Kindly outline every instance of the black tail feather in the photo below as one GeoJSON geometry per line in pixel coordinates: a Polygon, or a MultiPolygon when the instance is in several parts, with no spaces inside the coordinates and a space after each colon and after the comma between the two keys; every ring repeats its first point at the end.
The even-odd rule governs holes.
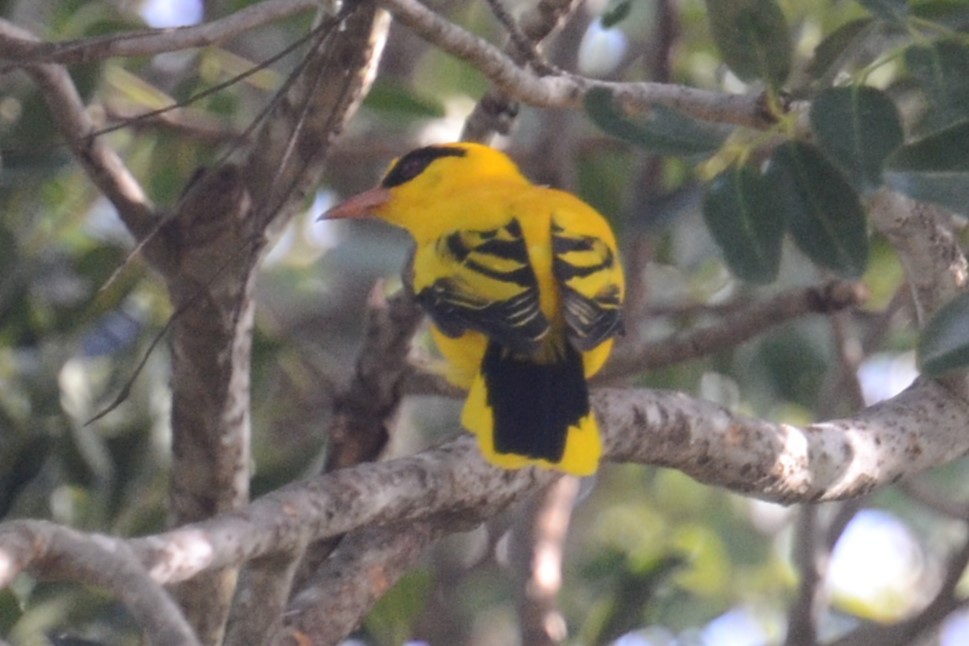
{"type": "Polygon", "coordinates": [[[565,450],[569,426],[577,424],[590,410],[588,388],[585,380],[582,356],[568,342],[559,360],[549,363],[539,363],[527,357],[515,354],[493,341],[489,341],[481,368],[487,391],[487,402],[493,412],[495,452],[520,455],[535,459],[543,459],[553,463],[561,461],[565,450]]]}

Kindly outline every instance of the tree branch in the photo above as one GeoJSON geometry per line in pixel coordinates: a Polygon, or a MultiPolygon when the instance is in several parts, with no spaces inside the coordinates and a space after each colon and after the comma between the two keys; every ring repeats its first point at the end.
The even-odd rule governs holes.
{"type": "Polygon", "coordinates": [[[264,0],[240,10],[226,17],[197,25],[175,28],[156,29],[114,34],[107,36],[52,43],[39,41],[5,20],[0,19],[0,58],[8,59],[16,66],[46,63],[75,64],[120,57],[151,55],[216,44],[267,23],[278,21],[302,12],[320,9],[321,2],[317,0],[264,0]]]}
{"type": "MultiPolygon", "coordinates": [[[[318,183],[330,145],[367,93],[379,62],[389,25],[389,16],[370,2],[359,2],[350,9],[339,25],[333,20],[321,26],[323,37],[309,54],[295,81],[275,106],[245,164],[246,185],[259,199],[254,207],[256,218],[264,229],[263,234],[270,238],[283,227],[307,193],[318,183]]],[[[240,589],[235,614],[246,616],[245,631],[235,630],[229,643],[248,643],[251,634],[271,634],[284,602],[289,598],[297,570],[294,562],[315,537],[308,535],[290,550],[284,550],[275,558],[263,559],[251,565],[244,578],[245,587],[240,589]],[[269,604],[256,612],[248,611],[252,604],[269,604]]],[[[379,451],[383,444],[370,433],[366,450],[379,451]]],[[[368,357],[372,364],[358,367],[370,376],[374,373],[375,357],[368,357]]],[[[400,331],[404,326],[400,320],[394,329],[400,331]]],[[[384,421],[382,417],[377,424],[382,432],[384,421]]],[[[391,379],[387,388],[395,389],[391,379]]],[[[348,440],[345,445],[358,446],[348,440]]]]}
{"type": "Polygon", "coordinates": [[[887,189],[880,189],[870,200],[869,214],[876,227],[898,251],[915,298],[919,325],[937,309],[966,288],[969,277],[969,265],[949,224],[951,216],[941,208],[925,202],[918,202],[887,189]]]}
{"type": "MultiPolygon", "coordinates": [[[[360,350],[348,385],[334,395],[333,416],[326,431],[329,440],[323,473],[378,460],[390,438],[389,428],[402,398],[400,387],[408,366],[407,359],[414,333],[423,316],[409,290],[401,290],[388,300],[382,295],[382,285],[378,283],[371,292],[363,344],[360,350]]],[[[311,543],[303,555],[294,587],[297,592],[330,555],[341,537],[335,537],[328,540],[311,543]]]]}
{"type": "Polygon", "coordinates": [[[672,338],[642,344],[638,347],[627,347],[620,342],[614,353],[614,357],[603,370],[601,379],[608,380],[641,373],[645,370],[671,365],[739,345],[770,328],[811,313],[825,314],[862,304],[867,297],[867,291],[863,284],[834,281],[815,287],[795,288],[729,313],[711,325],[692,330],[672,338]]]}
{"type": "MultiPolygon", "coordinates": [[[[512,121],[517,113],[517,103],[502,90],[492,87],[482,96],[467,119],[461,136],[461,140],[486,142],[495,132],[507,135],[512,121]]],[[[559,28],[581,4],[576,0],[539,0],[519,20],[519,35],[531,43],[533,49],[559,28]]],[[[509,37],[503,50],[518,66],[528,61],[527,53],[509,37]]]]}
{"type": "Polygon", "coordinates": [[[361,528],[347,535],[322,566],[295,596],[286,611],[284,624],[272,643],[297,644],[338,644],[359,625],[374,604],[407,572],[412,569],[427,547],[438,539],[463,527],[461,520],[445,515],[412,522],[361,528]]]}
{"type": "Polygon", "coordinates": [[[518,610],[520,619],[521,643],[535,646],[561,644],[567,637],[566,622],[558,607],[557,599],[562,583],[562,567],[565,543],[573,511],[579,491],[580,480],[573,476],[563,476],[536,495],[522,510],[513,533],[512,558],[519,586],[518,610]]]}
{"type": "Polygon", "coordinates": [[[27,569],[38,578],[76,582],[107,589],[126,605],[134,620],[145,633],[150,643],[162,646],[192,646],[200,643],[167,592],[149,576],[125,540],[98,534],[86,534],[45,521],[14,521],[0,527],[0,588],[12,582],[11,574],[17,570],[27,569]]]}
{"type": "Polygon", "coordinates": [[[773,121],[765,114],[761,95],[738,95],[707,91],[679,85],[644,82],[617,83],[593,80],[573,75],[538,76],[520,67],[499,49],[439,16],[416,0],[378,0],[398,20],[424,39],[456,57],[466,61],[483,74],[498,88],[513,98],[537,107],[558,108],[579,108],[587,91],[595,87],[604,87],[614,92],[616,98],[626,109],[642,111],[654,105],[664,105],[706,121],[764,128],[773,121]]]}
{"type": "MultiPolygon", "coordinates": [[[[139,183],[130,173],[117,153],[102,139],[94,136],[96,129],[87,114],[82,100],[67,70],[61,66],[50,64],[25,65],[25,70],[37,84],[52,115],[57,129],[67,142],[72,152],[93,182],[116,208],[119,215],[136,239],[141,240],[155,228],[158,218],[139,183]]],[[[21,39],[31,42],[37,42],[31,34],[0,19],[0,48],[10,39],[21,39]]]]}
{"type": "MultiPolygon", "coordinates": [[[[898,253],[913,295],[919,328],[943,305],[969,287],[969,265],[951,225],[952,216],[942,208],[925,202],[918,202],[900,194],[883,188],[876,192],[869,201],[869,216],[876,229],[885,236],[898,253]]],[[[964,372],[959,374],[940,378],[940,382],[951,388],[962,397],[969,398],[969,376],[964,372]]]]}
{"type": "MultiPolygon", "coordinates": [[[[744,418],[716,405],[676,393],[600,389],[592,396],[605,433],[607,460],[630,461],[676,468],[705,483],[780,503],[841,499],[859,495],[968,453],[969,437],[964,431],[969,414],[969,404],[932,380],[920,380],[899,396],[872,407],[852,418],[814,424],[803,428],[744,418]]],[[[411,521],[439,514],[459,514],[469,523],[484,520],[496,510],[551,482],[557,474],[539,469],[504,471],[485,464],[469,436],[463,436],[413,457],[347,468],[278,490],[240,510],[149,537],[126,541],[156,583],[171,583],[270,554],[297,550],[304,542],[345,533],[366,525],[411,521]]],[[[16,538],[37,525],[28,521],[5,525],[0,538],[0,584],[6,585],[21,571],[34,569],[62,555],[50,549],[40,558],[23,560],[16,538]]]]}
{"type": "Polygon", "coordinates": [[[608,421],[609,457],[678,468],[699,481],[759,498],[787,504],[851,498],[964,455],[969,449],[969,440],[962,429],[969,417],[969,403],[932,380],[918,380],[903,393],[869,408],[853,417],[811,424],[803,428],[740,417],[710,403],[675,394],[645,393],[641,391],[601,390],[594,397],[601,419],[608,421]],[[642,429],[651,429],[644,439],[642,429]]]}
{"type": "MultiPolygon", "coordinates": [[[[681,394],[658,391],[605,389],[594,392],[593,399],[604,430],[607,460],[657,465],[680,469],[701,482],[783,504],[851,498],[969,453],[969,436],[964,432],[969,404],[931,380],[919,380],[903,393],[849,418],[800,427],[744,418],[716,405],[681,394]]],[[[280,489],[238,511],[130,542],[156,581],[167,583],[185,580],[203,571],[237,564],[266,554],[297,549],[306,536],[316,539],[342,534],[364,525],[413,520],[438,513],[500,507],[553,480],[555,473],[537,469],[503,471],[484,464],[471,438],[464,435],[416,456],[344,469],[280,489]]]]}
{"type": "MultiPolygon", "coordinates": [[[[253,238],[258,235],[250,210],[252,203],[237,167],[229,165],[203,174],[190,188],[177,212],[162,231],[162,237],[172,242],[173,253],[168,261],[158,261],[178,315],[173,322],[171,336],[172,372],[172,461],[169,491],[173,526],[196,521],[243,506],[248,502],[250,452],[249,365],[254,304],[252,295],[254,276],[247,261],[253,238]]],[[[186,613],[206,645],[221,641],[223,624],[235,584],[235,570],[217,571],[182,585],[175,591],[186,613]]]]}

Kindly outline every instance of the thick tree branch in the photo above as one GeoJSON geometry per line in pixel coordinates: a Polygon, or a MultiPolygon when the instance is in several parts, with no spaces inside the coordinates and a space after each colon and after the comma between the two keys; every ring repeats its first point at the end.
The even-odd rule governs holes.
{"type": "MultiPolygon", "coordinates": [[[[162,237],[171,242],[172,256],[155,264],[162,268],[177,315],[172,326],[172,462],[169,492],[173,526],[200,520],[244,506],[248,502],[250,453],[249,369],[254,301],[252,295],[254,276],[248,262],[252,241],[260,234],[251,215],[251,202],[237,167],[228,165],[204,175],[193,184],[180,205],[177,214],[163,229],[162,237]]],[[[204,644],[220,643],[225,618],[235,584],[236,571],[229,569],[200,577],[177,588],[177,597],[204,644]]]]}
{"type": "Polygon", "coordinates": [[[856,496],[966,454],[969,443],[963,428],[969,417],[969,403],[932,380],[919,380],[898,396],[871,407],[853,417],[817,423],[804,427],[745,419],[715,405],[674,394],[644,397],[640,391],[602,390],[594,396],[601,418],[608,421],[611,457],[678,468],[700,481],[752,496],[785,504],[841,499],[856,496]],[[651,429],[647,437],[642,437],[641,429],[651,429]]]}
{"type": "MultiPolygon", "coordinates": [[[[272,237],[289,219],[304,197],[319,181],[330,145],[359,105],[372,83],[389,27],[389,16],[370,2],[361,2],[353,6],[341,23],[325,17],[321,30],[322,38],[310,53],[298,76],[275,106],[245,164],[246,184],[252,194],[260,196],[253,210],[267,237],[272,237]]],[[[248,634],[271,634],[284,602],[289,597],[297,570],[293,561],[315,537],[308,536],[297,545],[274,558],[263,559],[251,565],[237,599],[236,616],[245,615],[245,631],[235,630],[229,643],[247,643],[248,634]],[[250,612],[251,604],[269,604],[256,612],[250,612]]],[[[366,442],[346,441],[344,448],[352,446],[368,452],[380,451],[384,435],[375,442],[375,433],[368,433],[366,442]]],[[[406,327],[402,321],[395,321],[394,330],[406,327]]],[[[379,418],[376,425],[382,432],[385,419],[379,418]]],[[[374,373],[373,365],[360,367],[369,370],[368,377],[374,373]]]]}
{"type": "Polygon", "coordinates": [[[889,241],[898,252],[914,296],[919,324],[944,304],[966,289],[969,278],[969,267],[950,224],[952,217],[941,208],[925,202],[919,202],[887,189],[880,189],[869,201],[869,214],[874,225],[889,241]]]}
{"type": "Polygon", "coordinates": [[[200,643],[169,594],[148,573],[137,559],[126,541],[110,536],[83,533],[44,521],[14,521],[0,528],[0,587],[10,584],[11,567],[30,567],[31,574],[41,579],[70,581],[105,588],[125,604],[134,619],[151,643],[160,646],[192,646],[200,643]]]}
{"type": "MultiPolygon", "coordinates": [[[[343,30],[334,19],[320,25],[319,38],[292,83],[274,106],[243,167],[226,166],[206,174],[191,188],[165,233],[178,251],[175,262],[160,261],[179,315],[173,330],[173,429],[172,503],[176,524],[196,521],[244,505],[248,498],[250,421],[249,371],[253,309],[252,291],[256,265],[267,243],[295,211],[309,187],[318,180],[329,143],[355,109],[369,85],[386,26],[379,10],[365,3],[350,14],[343,30]]],[[[236,580],[236,571],[215,569],[212,576],[195,578],[179,587],[179,598],[204,643],[220,643],[236,580]]],[[[245,578],[248,585],[288,589],[292,573],[273,564],[277,577],[256,572],[245,578]]],[[[249,588],[240,592],[240,599],[283,599],[286,595],[278,590],[249,588]]]]}
{"type": "Polygon", "coordinates": [[[413,568],[428,546],[447,534],[472,527],[479,522],[474,517],[469,527],[461,517],[445,514],[413,522],[365,527],[348,534],[316,573],[294,597],[285,614],[285,621],[273,644],[339,644],[358,626],[374,604],[407,572],[413,568]]]}
{"type": "MultiPolygon", "coordinates": [[[[943,305],[969,287],[969,265],[951,225],[952,215],[940,207],[924,202],[919,202],[887,189],[881,189],[869,199],[869,213],[872,223],[889,241],[898,253],[912,292],[919,328],[943,305]]],[[[940,381],[960,396],[969,399],[969,376],[965,372],[941,377],[940,381]]]]}
{"type": "MultiPolygon", "coordinates": [[[[851,498],[969,453],[969,436],[964,431],[969,414],[969,404],[932,380],[920,380],[905,392],[849,418],[800,427],[744,418],[719,406],[681,394],[658,391],[605,389],[593,393],[594,402],[605,430],[607,461],[637,462],[680,469],[702,482],[783,504],[851,498]]],[[[156,581],[167,583],[185,580],[203,571],[225,567],[271,553],[297,549],[308,536],[315,539],[342,534],[364,525],[412,520],[435,514],[499,507],[551,481],[556,474],[541,470],[502,471],[485,465],[471,439],[465,435],[413,457],[344,469],[283,488],[238,511],[153,536],[129,541],[156,581]]],[[[0,559],[9,558],[8,577],[15,575],[22,565],[0,547],[0,559]]]]}
{"type": "MultiPolygon", "coordinates": [[[[839,499],[858,495],[968,453],[969,437],[964,431],[969,414],[969,404],[935,382],[922,380],[897,397],[870,408],[852,418],[815,424],[804,428],[743,418],[721,407],[680,394],[648,391],[601,390],[593,398],[605,431],[607,460],[640,462],[678,468],[702,482],[782,503],[839,499]]],[[[124,541],[157,583],[170,583],[274,553],[296,551],[305,541],[343,534],[363,526],[417,520],[440,514],[457,514],[468,523],[483,521],[497,510],[554,480],[557,474],[541,470],[501,471],[482,462],[472,439],[464,435],[437,448],[409,458],[347,468],[282,489],[250,504],[247,508],[150,537],[124,541]]],[[[7,585],[19,572],[43,567],[51,559],[72,558],[69,547],[37,553],[23,550],[23,537],[45,532],[45,524],[26,521],[5,525],[0,538],[0,585],[7,585]]]]}

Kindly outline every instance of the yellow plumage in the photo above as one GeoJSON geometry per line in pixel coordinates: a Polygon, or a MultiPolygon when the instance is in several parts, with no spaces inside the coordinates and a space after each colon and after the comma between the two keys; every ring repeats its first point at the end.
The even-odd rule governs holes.
{"type": "Polygon", "coordinates": [[[447,379],[470,392],[462,412],[462,424],[476,435],[485,459],[510,470],[533,464],[581,475],[595,472],[602,451],[596,420],[589,406],[585,379],[599,370],[611,352],[612,336],[620,330],[624,281],[613,234],[605,220],[595,210],[568,193],[531,184],[505,154],[480,144],[459,143],[420,148],[394,161],[380,186],[345,202],[326,213],[331,218],[372,215],[406,229],[415,240],[414,293],[431,317],[434,340],[448,363],[447,379]]]}

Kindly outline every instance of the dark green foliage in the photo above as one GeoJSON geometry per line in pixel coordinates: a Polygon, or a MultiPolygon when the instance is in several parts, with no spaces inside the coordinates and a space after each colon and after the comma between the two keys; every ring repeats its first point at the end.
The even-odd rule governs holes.
{"type": "Polygon", "coordinates": [[[791,70],[792,48],[789,29],[782,11],[775,0],[705,0],[712,34],[725,63],[741,80],[750,81],[759,79],[778,89],[786,80],[791,70]]]}
{"type": "Polygon", "coordinates": [[[966,368],[969,364],[969,293],[962,293],[941,308],[922,330],[918,350],[918,357],[921,370],[930,375],[939,375],[952,371],[966,368]]]}
{"type": "Polygon", "coordinates": [[[655,106],[645,118],[635,121],[625,115],[616,107],[613,93],[605,88],[592,88],[585,97],[585,110],[596,125],[612,136],[644,148],[653,154],[676,155],[687,155],[712,152],[722,144],[725,135],[722,130],[700,122],[664,106],[655,106]]]}
{"type": "Polygon", "coordinates": [[[899,116],[895,105],[885,93],[865,85],[831,89],[821,93],[813,102],[810,113],[811,124],[818,146],[841,170],[854,189],[859,192],[874,190],[881,184],[882,167],[886,157],[902,144],[903,134],[899,116]]]}
{"type": "Polygon", "coordinates": [[[857,196],[842,175],[822,155],[816,148],[803,142],[790,141],[776,148],[766,172],[767,179],[776,200],[788,222],[789,228],[796,243],[813,261],[846,278],[857,278],[863,273],[867,264],[868,244],[865,215],[857,196]]]}
{"type": "Polygon", "coordinates": [[[969,120],[952,126],[927,137],[901,147],[890,156],[886,162],[885,179],[889,186],[916,199],[934,202],[965,216],[969,216],[969,120]]]}
{"type": "Polygon", "coordinates": [[[764,177],[755,169],[746,165],[731,168],[718,175],[710,184],[703,202],[703,214],[708,229],[722,251],[729,266],[735,275],[750,282],[761,283],[773,282],[777,275],[781,254],[781,245],[786,226],[785,215],[776,203],[774,194],[769,188],[764,177]]]}

